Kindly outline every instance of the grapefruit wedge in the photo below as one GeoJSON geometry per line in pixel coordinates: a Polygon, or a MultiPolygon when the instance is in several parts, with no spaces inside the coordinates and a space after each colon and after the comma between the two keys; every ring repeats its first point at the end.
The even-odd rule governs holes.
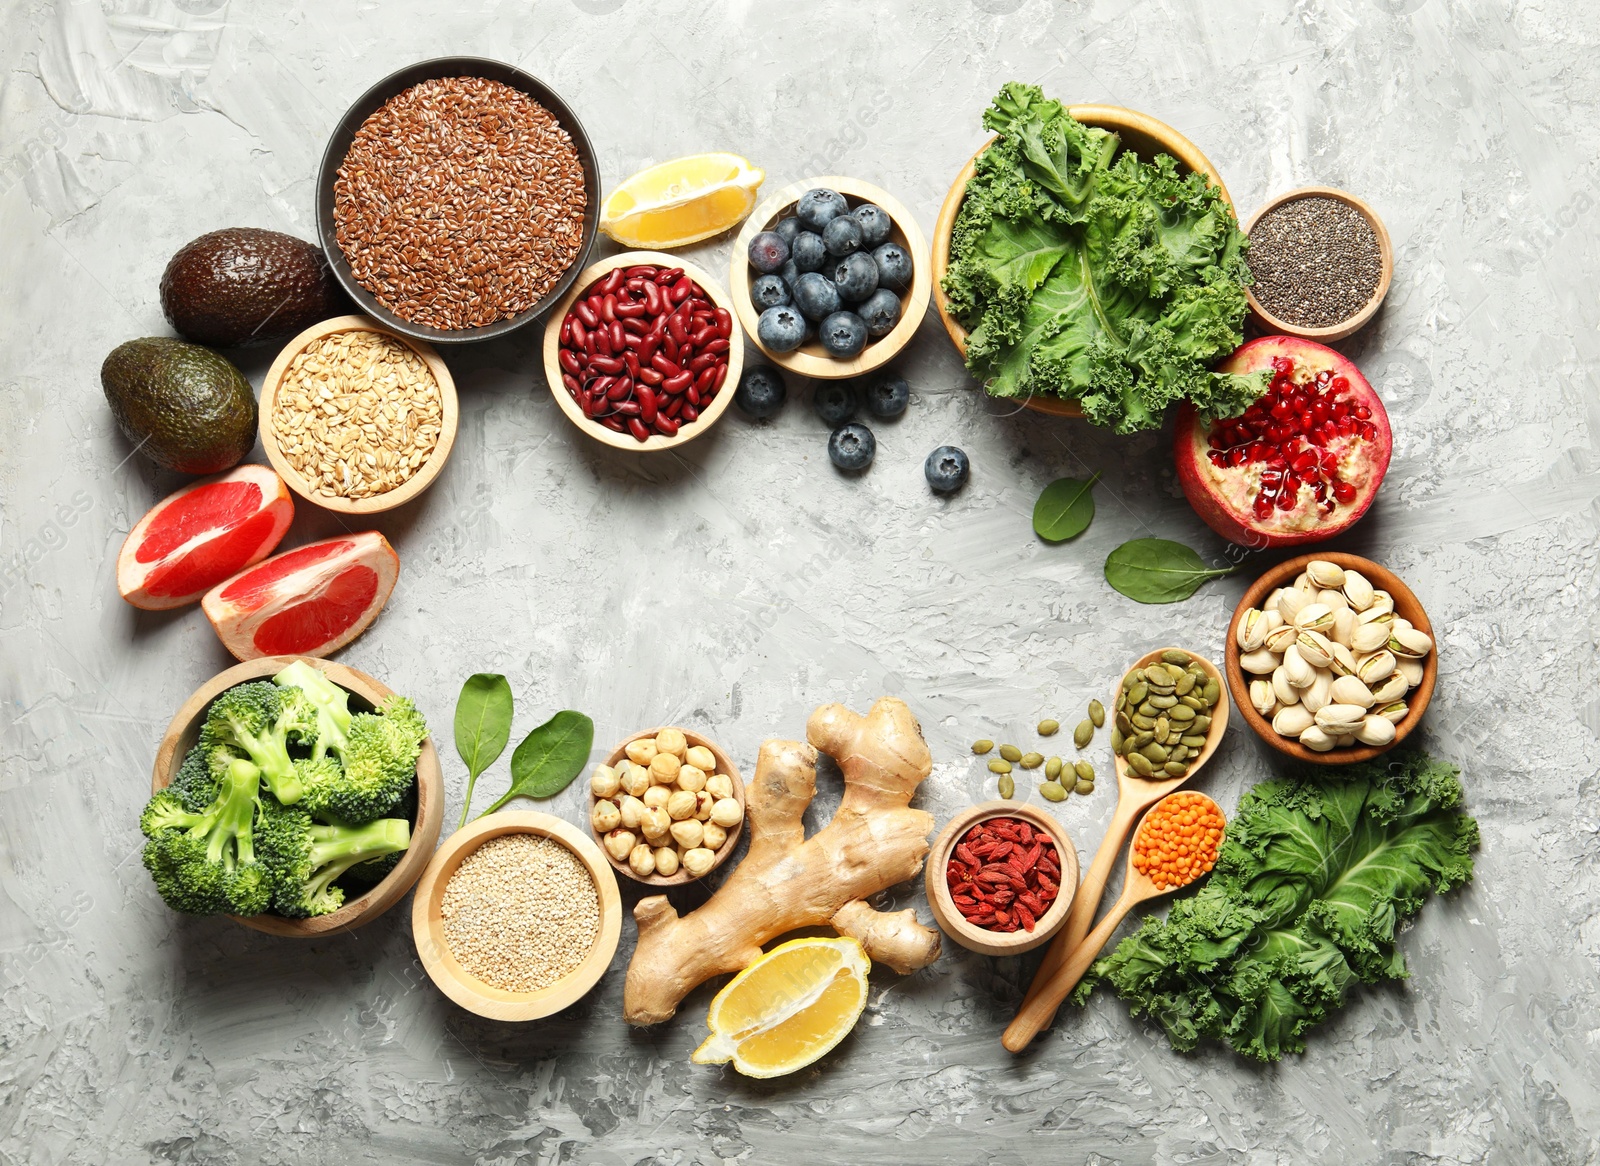
{"type": "Polygon", "coordinates": [[[277,655],[327,656],[357,638],[376,618],[392,592],[399,572],[399,558],[381,533],[370,531],[334,537],[284,552],[240,572],[205,595],[201,606],[225,647],[241,661],[277,655]]]}
{"type": "Polygon", "coordinates": [[[165,610],[198,602],[207,591],[273,552],[293,519],[293,500],[283,480],[269,467],[250,464],[192,484],[172,494],[153,506],[130,532],[119,553],[116,570],[119,593],[130,605],[147,610],[165,610]]]}

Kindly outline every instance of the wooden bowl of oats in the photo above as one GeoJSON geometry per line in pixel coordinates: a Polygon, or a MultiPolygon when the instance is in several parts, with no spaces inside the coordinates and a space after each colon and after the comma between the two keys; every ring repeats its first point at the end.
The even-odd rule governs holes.
{"type": "Polygon", "coordinates": [[[286,345],[266,373],[259,395],[259,434],[267,459],[294,492],[311,503],[342,514],[367,515],[392,509],[415,499],[437,478],[449,457],[458,427],[458,398],[448,368],[430,344],[404,336],[365,316],[350,315],[328,319],[305,330],[286,345]]]}

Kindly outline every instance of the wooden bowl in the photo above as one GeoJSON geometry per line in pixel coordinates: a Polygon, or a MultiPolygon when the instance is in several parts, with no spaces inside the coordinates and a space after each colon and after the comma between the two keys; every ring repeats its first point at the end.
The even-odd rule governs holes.
{"type": "Polygon", "coordinates": [[[612,962],[621,935],[622,907],[617,881],[604,862],[603,851],[583,832],[562,819],[533,811],[501,811],[478,819],[452,834],[432,857],[418,884],[412,907],[413,932],[419,958],[436,986],[455,1003],[478,1015],[501,1021],[528,1021],[552,1015],[583,997],[600,979],[612,962]],[[492,987],[468,973],[453,956],[446,941],[440,909],[447,884],[466,857],[491,838],[516,832],[536,834],[561,842],[580,860],[594,882],[599,902],[599,931],[586,958],[573,970],[552,985],[530,992],[515,992],[492,987]]]}
{"type": "MultiPolygon", "coordinates": [[[[1130,149],[1145,161],[1162,152],[1175,157],[1183,171],[1204,173],[1231,208],[1233,203],[1218,171],[1194,143],[1166,124],[1146,115],[1122,107],[1090,104],[1070,106],[1069,115],[1086,125],[1119,134],[1122,149],[1130,149]]],[[[949,266],[951,241],[955,221],[965,196],[966,185],[975,172],[976,160],[994,139],[990,139],[971,156],[950,187],[936,221],[932,246],[934,300],[946,332],[964,358],[966,353],[967,332],[952,314],[941,287],[949,266]]],[[[1053,416],[1083,416],[1077,401],[1050,397],[1031,397],[1022,402],[1028,409],[1053,416]]]]}
{"type": "MultiPolygon", "coordinates": [[[[726,774],[731,780],[734,797],[747,814],[745,787],[737,767],[729,755],[710,739],[692,730],[680,728],[689,747],[703,746],[711,750],[717,761],[718,772],[726,774]]],[[[663,887],[684,885],[706,876],[693,876],[681,867],[671,877],[655,874],[645,877],[635,874],[625,860],[616,860],[604,849],[603,840],[600,844],[601,852],[613,868],[629,879],[650,886],[663,887]]],[[[728,830],[724,843],[715,853],[714,863],[706,874],[717,869],[732,855],[744,826],[743,815],[740,822],[728,830]]],[[[676,726],[659,726],[631,734],[617,745],[603,763],[614,766],[624,758],[627,745],[640,738],[653,738],[664,729],[676,726]]],[[[591,792],[589,796],[589,807],[591,811],[598,798],[591,792]]]]}
{"type": "MultiPolygon", "coordinates": [[[[330,914],[302,920],[270,915],[231,917],[234,921],[261,932],[295,938],[313,938],[354,929],[378,917],[406,894],[418,880],[438,841],[444,810],[444,794],[439,759],[431,738],[424,741],[417,765],[417,803],[410,846],[392,871],[378,884],[330,914]]],[[[209,704],[225,690],[246,682],[269,678],[299,659],[320,671],[355,697],[354,711],[366,711],[394,693],[390,688],[368,675],[338,663],[306,657],[278,656],[253,659],[225,670],[195,691],[172,718],[159,746],[152,772],[152,794],[170,785],[186,755],[196,743],[209,704]]]]}
{"type": "Polygon", "coordinates": [[[942,930],[967,949],[990,956],[1014,955],[1031,950],[1050,940],[1066,920],[1078,884],[1079,866],[1075,846],[1055,817],[1028,804],[1007,800],[994,800],[969,808],[950,821],[932,843],[924,873],[925,889],[932,913],[942,930]],[[1018,818],[1053,838],[1061,863],[1060,893],[1032,931],[996,932],[966,922],[952,900],[945,874],[947,862],[957,842],[977,823],[996,817],[1018,818]]]}
{"type": "Polygon", "coordinates": [[[773,364],[793,373],[817,379],[842,379],[859,376],[888,364],[906,345],[923,321],[934,282],[926,242],[909,209],[885,191],[868,183],[843,176],[821,176],[789,184],[766,199],[746,221],[734,245],[730,266],[729,285],[738,318],[752,341],[773,364]],[[875,203],[893,220],[889,239],[906,249],[913,262],[912,286],[900,293],[902,315],[894,329],[880,339],[871,339],[856,357],[836,360],[815,338],[787,353],[774,352],[762,345],[756,333],[759,316],[750,298],[751,269],[747,259],[750,240],[791,213],[801,194],[820,187],[832,189],[844,195],[852,210],[861,203],[875,203]]]}
{"type": "Polygon", "coordinates": [[[446,344],[474,342],[504,336],[535,321],[566,293],[594,243],[603,198],[595,150],[574,111],[556,92],[535,76],[502,61],[455,55],[414,63],[380,80],[359,97],[340,118],[325,147],[317,177],[316,208],[318,237],[337,282],[362,310],[402,334],[427,342],[446,344]],[[337,239],[334,218],[334,187],[338,172],[361,125],[391,98],[425,80],[465,76],[487,78],[526,93],[551,113],[569,135],[584,175],[587,196],[580,246],[570,267],[536,305],[518,315],[476,328],[446,329],[405,321],[385,308],[356,279],[337,239]]]}
{"type": "Polygon", "coordinates": [[[548,318],[543,344],[543,360],[547,384],[558,406],[579,429],[604,444],[630,451],[658,451],[676,448],[708,432],[731,406],[743,365],[743,339],[737,327],[729,336],[728,371],[721,390],[694,423],[683,425],[673,438],[654,433],[643,443],[626,433],[617,433],[587,417],[562,382],[559,362],[561,325],[569,309],[594,283],[617,268],[648,264],[681,269],[700,286],[715,305],[733,313],[735,305],[704,269],[677,256],[651,251],[631,251],[604,258],[584,270],[548,318]]]}
{"type": "Polygon", "coordinates": [[[1251,289],[1246,289],[1248,304],[1257,324],[1262,330],[1327,343],[1347,337],[1368,323],[1378,310],[1391,285],[1393,272],[1393,253],[1390,237],[1382,220],[1366,202],[1347,192],[1332,187],[1314,186],[1297,189],[1272,199],[1256,211],[1246,229],[1247,235],[1266,214],[1290,201],[1313,196],[1329,197],[1352,207],[1366,219],[1373,229],[1379,245],[1381,269],[1377,287],[1368,303],[1353,316],[1335,325],[1318,328],[1293,325],[1272,314],[1259,303],[1251,289]]]}
{"type": "Polygon", "coordinates": [[[1318,765],[1340,765],[1374,758],[1403,741],[1418,725],[1432,697],[1438,670],[1438,643],[1431,624],[1416,595],[1392,572],[1375,562],[1355,555],[1336,552],[1317,552],[1294,557],[1264,572],[1243,596],[1228,627],[1226,650],[1227,682],[1241,713],[1259,737],[1281,753],[1300,761],[1318,765]],[[1395,613],[1435,639],[1435,648],[1424,660],[1422,682],[1405,695],[1410,711],[1397,725],[1394,740],[1387,746],[1358,745],[1319,753],[1277,733],[1249,701],[1249,681],[1239,664],[1240,651],[1236,639],[1238,622],[1251,607],[1260,607],[1275,588],[1290,586],[1311,560],[1325,560],[1362,573],[1375,587],[1389,592],[1394,600],[1395,613]]]}
{"type": "Polygon", "coordinates": [[[393,509],[416,498],[434,482],[448,461],[458,429],[459,409],[453,378],[432,346],[396,331],[366,316],[348,315],[325,320],[301,332],[283,348],[266,373],[260,392],[258,425],[261,444],[272,467],[299,497],[327,510],[350,515],[368,515],[393,509]],[[424,361],[439,387],[442,406],[441,427],[437,443],[426,461],[400,486],[378,495],[357,500],[318,493],[284,455],[271,421],[276,399],[294,358],[314,343],[330,335],[362,330],[387,336],[410,348],[424,361]]]}

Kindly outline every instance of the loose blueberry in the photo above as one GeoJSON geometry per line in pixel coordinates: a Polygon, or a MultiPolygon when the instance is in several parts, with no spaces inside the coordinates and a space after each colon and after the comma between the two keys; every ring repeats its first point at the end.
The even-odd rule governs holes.
{"type": "Polygon", "coordinates": [[[879,284],[879,273],[876,263],[867,253],[859,251],[842,257],[834,267],[832,276],[841,297],[847,302],[858,303],[870,298],[879,284]]]}
{"type": "Polygon", "coordinates": [[[751,239],[748,249],[749,263],[758,271],[764,273],[776,273],[789,258],[789,244],[775,232],[765,231],[758,234],[751,239]]]}
{"type": "Polygon", "coordinates": [[[901,303],[899,297],[892,291],[881,286],[861,305],[859,312],[867,326],[870,337],[878,338],[891,332],[901,318],[901,303]]]}
{"type": "Polygon", "coordinates": [[[835,358],[848,358],[857,355],[865,347],[868,337],[866,325],[857,314],[847,311],[838,311],[823,320],[819,327],[819,339],[826,350],[835,358]]]}
{"type": "Polygon", "coordinates": [[[794,305],[809,320],[817,322],[840,310],[841,302],[837,287],[825,276],[816,272],[807,272],[799,276],[794,287],[794,305]]]}
{"type": "Polygon", "coordinates": [[[894,417],[904,413],[908,405],[910,389],[906,379],[896,374],[889,374],[872,385],[866,392],[866,403],[870,412],[879,417],[894,417]]]}
{"type": "Polygon", "coordinates": [[[968,479],[970,467],[967,455],[958,447],[947,445],[934,449],[925,460],[925,476],[931,488],[937,493],[951,493],[960,488],[968,479]]]}
{"type": "Polygon", "coordinates": [[[776,274],[761,275],[751,285],[750,294],[753,305],[759,310],[786,305],[790,302],[790,289],[781,276],[776,274]]]}
{"type": "Polygon", "coordinates": [[[848,206],[842,195],[835,191],[825,188],[818,188],[803,193],[796,205],[796,214],[804,226],[811,231],[820,233],[833,219],[848,212],[848,206]]]}
{"type": "Polygon", "coordinates": [[[819,418],[832,429],[838,427],[855,415],[859,403],[855,389],[847,382],[833,381],[819,384],[813,395],[813,406],[819,418]]]}
{"type": "Polygon", "coordinates": [[[827,224],[822,235],[825,246],[830,255],[839,256],[847,255],[860,249],[863,241],[863,233],[859,224],[855,219],[847,215],[841,215],[827,224]]]}
{"type": "Polygon", "coordinates": [[[736,390],[734,400],[743,412],[755,419],[766,419],[776,415],[785,403],[787,387],[778,372],[769,366],[757,365],[745,369],[736,390]]]}
{"type": "Polygon", "coordinates": [[[777,274],[784,283],[792,296],[794,287],[801,273],[795,262],[792,258],[783,265],[777,274]]]}
{"type": "Polygon", "coordinates": [[[799,312],[789,305],[767,308],[758,319],[757,336],[763,346],[774,352],[788,352],[799,346],[806,337],[806,325],[799,312]]]}
{"type": "Polygon", "coordinates": [[[830,436],[828,444],[829,457],[838,468],[848,471],[858,471],[866,469],[872,463],[875,453],[875,438],[868,426],[858,423],[850,423],[835,429],[830,436]]]}
{"type": "Polygon", "coordinates": [[[773,233],[777,234],[788,244],[792,245],[795,238],[802,229],[802,225],[797,217],[791,216],[779,221],[772,229],[773,233]]]}
{"type": "Polygon", "coordinates": [[[913,266],[909,254],[896,243],[883,243],[871,253],[878,272],[878,282],[885,286],[893,288],[904,288],[910,284],[913,274],[913,266]]]}
{"type": "Polygon", "coordinates": [[[791,257],[801,272],[808,272],[821,270],[828,259],[826,247],[820,235],[807,231],[803,231],[797,235],[791,250],[791,257]]]}
{"type": "Polygon", "coordinates": [[[872,249],[887,241],[892,227],[890,216],[879,206],[869,203],[864,203],[852,210],[851,215],[860,225],[864,247],[872,249]]]}

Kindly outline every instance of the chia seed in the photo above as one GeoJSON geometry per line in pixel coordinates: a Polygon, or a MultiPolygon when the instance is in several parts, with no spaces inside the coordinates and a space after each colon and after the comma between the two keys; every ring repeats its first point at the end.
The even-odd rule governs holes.
{"type": "Polygon", "coordinates": [[[1255,279],[1251,292],[1262,308],[1284,322],[1301,328],[1329,328],[1353,317],[1372,300],[1381,280],[1381,250],[1374,227],[1360,211],[1337,198],[1309,195],[1283,203],[1260,218],[1249,232],[1248,265],[1255,279]]]}

